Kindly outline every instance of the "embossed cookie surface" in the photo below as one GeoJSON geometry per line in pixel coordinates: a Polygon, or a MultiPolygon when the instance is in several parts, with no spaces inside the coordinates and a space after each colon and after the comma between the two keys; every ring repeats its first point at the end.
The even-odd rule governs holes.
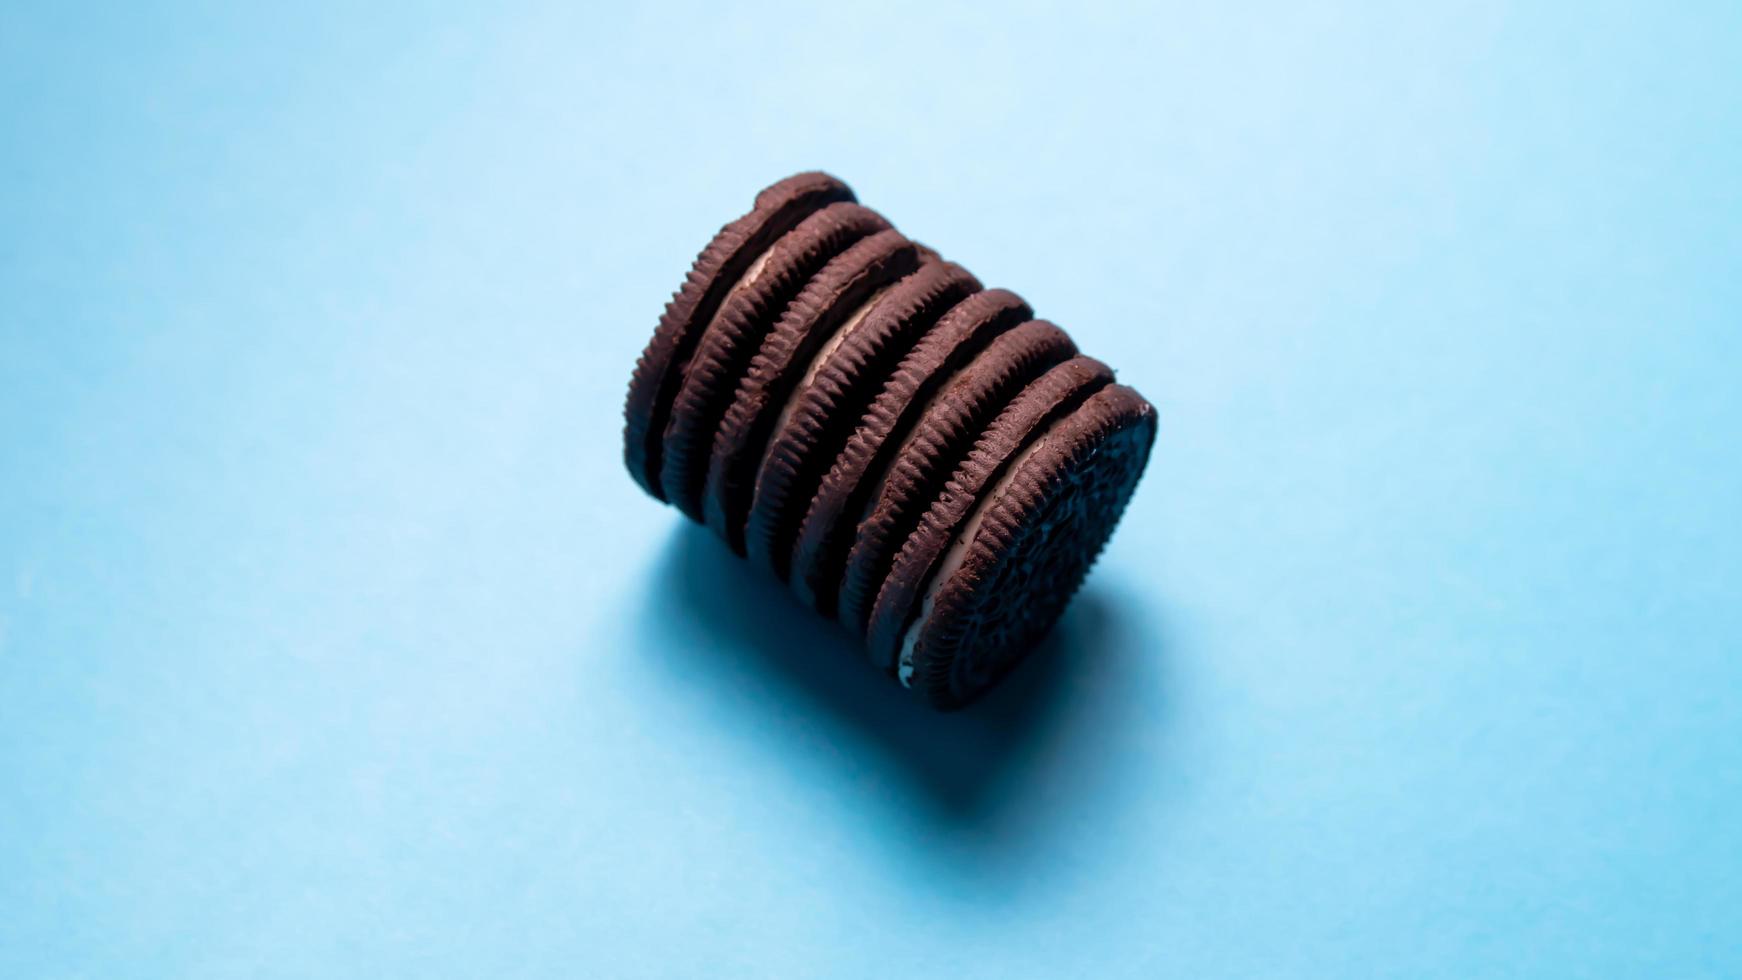
{"type": "Polygon", "coordinates": [[[951,709],[972,700],[1014,666],[1051,627],[1078,588],[1116,526],[1146,466],[1156,432],[1155,410],[1135,390],[1112,384],[1047,429],[1019,457],[959,531],[902,641],[898,665],[901,681],[934,706],[951,709]]]}
{"type": "Polygon", "coordinates": [[[997,338],[928,406],[888,468],[855,532],[839,594],[839,616],[850,627],[862,630],[868,625],[871,607],[896,552],[921,515],[943,489],[944,482],[986,426],[1027,384],[1051,367],[1076,354],[1075,347],[1063,332],[1047,321],[1030,321],[997,338]]]}
{"type": "Polygon", "coordinates": [[[866,637],[875,664],[893,670],[903,633],[917,610],[918,598],[960,528],[995,481],[1039,432],[1113,382],[1113,372],[1098,360],[1079,356],[1056,366],[1020,392],[986,428],[900,547],[876,597],[866,637]]]}

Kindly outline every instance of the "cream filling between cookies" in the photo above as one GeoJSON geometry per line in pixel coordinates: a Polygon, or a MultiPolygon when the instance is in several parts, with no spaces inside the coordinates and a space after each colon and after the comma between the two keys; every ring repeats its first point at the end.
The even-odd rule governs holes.
{"type": "Polygon", "coordinates": [[[773,245],[757,257],[733,285],[727,293],[726,300],[722,300],[719,309],[724,309],[727,300],[751,287],[761,276],[772,257],[774,249],[773,245]]]}
{"type": "Polygon", "coordinates": [[[1032,438],[1031,442],[1018,453],[995,484],[982,496],[952,542],[929,581],[918,611],[903,634],[898,663],[898,677],[904,687],[910,687],[915,672],[914,657],[918,640],[935,607],[937,596],[960,569],[991,508],[1002,498],[1027,463],[1046,447],[1049,439],[1070,417],[1072,413],[1067,413],[1032,438]]]}
{"type": "Polygon", "coordinates": [[[872,309],[893,286],[886,286],[877,290],[851,313],[834,332],[812,358],[799,384],[795,386],[784,405],[771,431],[774,435],[765,447],[761,462],[765,466],[778,440],[779,434],[783,432],[800,404],[804,393],[808,390],[834,353],[864,321],[872,309]]]}

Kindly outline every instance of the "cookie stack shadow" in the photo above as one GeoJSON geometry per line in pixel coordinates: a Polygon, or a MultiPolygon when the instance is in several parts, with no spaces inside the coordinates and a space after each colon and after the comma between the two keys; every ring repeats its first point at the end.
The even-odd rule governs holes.
{"type": "Polygon", "coordinates": [[[984,288],[968,271],[907,238],[830,175],[806,172],[759,193],[750,212],[724,227],[701,252],[636,366],[626,406],[625,462],[644,490],[711,528],[731,549],[789,586],[805,603],[860,636],[871,663],[936,708],[956,708],[983,693],[1023,657],[1056,621],[1109,537],[1145,468],[1156,430],[1153,408],[1010,291],[984,288]]]}

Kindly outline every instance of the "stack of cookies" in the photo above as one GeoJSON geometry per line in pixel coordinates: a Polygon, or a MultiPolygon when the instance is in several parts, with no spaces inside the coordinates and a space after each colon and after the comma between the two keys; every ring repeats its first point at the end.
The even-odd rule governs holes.
{"type": "Polygon", "coordinates": [[[863,637],[872,663],[935,707],[955,708],[983,692],[1013,666],[1056,621],[1110,535],[1146,466],[1156,429],[1154,409],[1099,361],[1079,355],[1070,338],[1007,289],[987,289],[966,270],[904,236],[830,175],[805,172],[762,190],[749,213],[724,227],[699,255],[634,370],[626,406],[625,459],[631,475],[649,493],[713,529],[733,550],[789,584],[802,601],[863,637]]]}

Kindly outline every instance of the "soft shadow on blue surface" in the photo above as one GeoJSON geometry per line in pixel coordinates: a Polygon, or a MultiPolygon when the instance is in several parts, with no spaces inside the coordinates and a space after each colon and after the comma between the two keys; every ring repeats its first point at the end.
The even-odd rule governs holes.
{"type": "MultiPolygon", "coordinates": [[[[766,693],[762,709],[772,714],[803,713],[805,725],[851,756],[844,762],[867,765],[900,786],[931,814],[929,830],[969,835],[980,848],[1035,842],[1071,803],[1059,797],[1061,774],[1081,789],[1103,776],[1096,746],[1115,736],[1110,726],[1130,723],[1133,714],[1111,707],[1137,677],[1160,678],[1167,654],[1163,640],[1145,628],[1144,611],[1125,609],[1090,579],[1053,632],[1002,684],[966,709],[948,714],[930,710],[868,665],[850,633],[802,606],[780,583],[739,559],[706,530],[686,522],[673,532],[654,574],[669,587],[651,590],[647,609],[648,631],[677,640],[653,649],[678,678],[734,673],[766,693]],[[690,630],[688,642],[672,636],[674,625],[690,630]]],[[[1166,699],[1149,690],[1149,725],[1157,724],[1153,703],[1166,699]]],[[[721,698],[731,697],[741,685],[721,683],[721,698]]]]}

